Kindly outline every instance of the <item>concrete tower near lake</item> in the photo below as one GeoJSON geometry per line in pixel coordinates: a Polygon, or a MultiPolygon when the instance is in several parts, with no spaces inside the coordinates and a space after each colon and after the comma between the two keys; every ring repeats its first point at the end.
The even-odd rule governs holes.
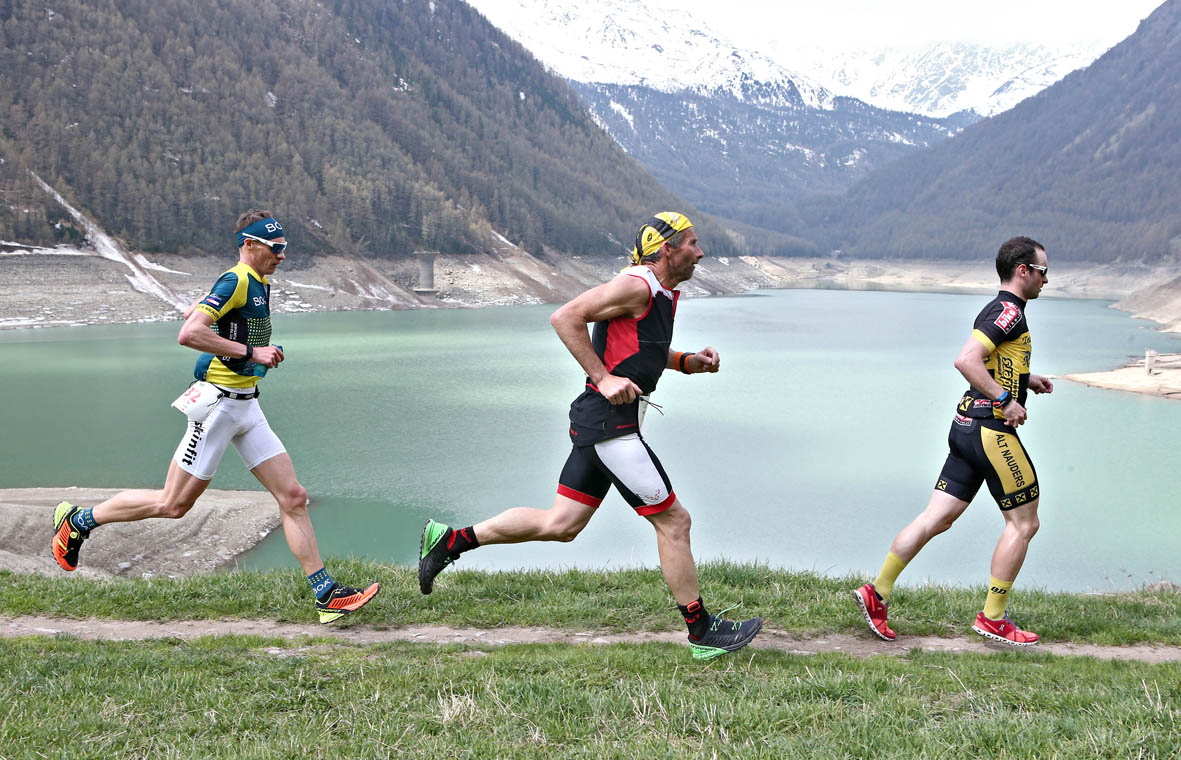
{"type": "Polygon", "coordinates": [[[418,261],[418,283],[413,292],[421,295],[434,295],[437,291],[434,284],[434,264],[439,252],[427,251],[415,251],[413,255],[418,261]]]}

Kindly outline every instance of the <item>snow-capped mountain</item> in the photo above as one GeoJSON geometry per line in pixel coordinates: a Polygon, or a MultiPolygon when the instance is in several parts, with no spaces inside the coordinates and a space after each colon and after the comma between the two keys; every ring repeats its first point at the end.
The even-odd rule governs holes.
{"type": "Polygon", "coordinates": [[[797,105],[825,109],[832,108],[833,95],[810,78],[788,70],[762,54],[736,46],[706,30],[710,27],[682,10],[666,9],[657,2],[629,0],[469,0],[470,4],[529,51],[552,71],[574,82],[645,86],[665,93],[686,90],[701,93],[726,92],[741,100],[749,98],[776,105],[797,105]]]}
{"type": "Polygon", "coordinates": [[[1060,80],[1070,72],[1088,66],[1107,49],[1107,45],[1097,42],[1069,49],[1056,49],[1040,44],[1018,43],[989,48],[973,43],[942,42],[922,47],[895,47],[855,53],[795,49],[791,54],[797,65],[834,92],[854,97],[881,108],[938,116],[971,110],[982,116],[991,116],[1006,110],[1060,80]]]}
{"type": "Polygon", "coordinates": [[[974,119],[959,116],[949,120],[885,110],[836,94],[764,55],[731,43],[682,8],[667,8],[661,0],[473,0],[468,2],[554,72],[569,79],[593,117],[629,154],[673,191],[703,210],[734,220],[789,233],[797,226],[791,207],[802,198],[815,192],[840,192],[868,172],[922,146],[944,140],[974,119]]]}

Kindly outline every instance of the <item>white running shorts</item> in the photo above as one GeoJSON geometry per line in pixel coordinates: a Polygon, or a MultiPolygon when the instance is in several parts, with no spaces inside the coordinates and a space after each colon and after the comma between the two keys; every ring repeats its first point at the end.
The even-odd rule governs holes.
{"type": "Polygon", "coordinates": [[[173,457],[181,468],[200,480],[211,480],[228,445],[232,443],[248,470],[284,452],[285,448],[269,425],[256,398],[247,400],[221,398],[203,422],[188,421],[187,429],[173,457]]]}

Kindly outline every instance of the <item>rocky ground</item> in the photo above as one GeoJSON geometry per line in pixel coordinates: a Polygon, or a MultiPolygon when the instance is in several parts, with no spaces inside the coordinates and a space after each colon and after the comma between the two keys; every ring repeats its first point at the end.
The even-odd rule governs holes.
{"type": "MultiPolygon", "coordinates": [[[[340,255],[301,261],[296,249],[272,278],[272,308],[276,313],[367,309],[456,308],[565,301],[593,285],[606,281],[626,263],[622,257],[578,257],[549,252],[536,257],[505,241],[488,253],[464,256],[439,254],[430,268],[434,283],[423,283],[419,260],[412,257],[392,259],[340,255]]],[[[166,254],[143,256],[127,252],[120,258],[103,257],[89,249],[34,249],[0,242],[0,329],[179,319],[182,306],[201,297],[220,273],[234,263],[233,256],[166,254]]],[[[750,257],[705,258],[691,280],[680,287],[689,296],[732,294],[758,289],[790,287],[988,293],[995,291],[995,274],[989,262],[933,261],[887,261],[750,257]]],[[[1047,295],[1122,300],[1118,306],[1181,330],[1181,299],[1175,296],[1178,268],[1131,265],[1068,265],[1054,266],[1047,295]]]]}
{"type": "MultiPolygon", "coordinates": [[[[157,519],[107,525],[88,539],[83,548],[79,568],[74,572],[87,577],[176,577],[214,571],[233,564],[235,558],[257,544],[280,525],[278,506],[267,492],[211,490],[207,491],[183,520],[157,519]]],[[[119,489],[61,488],[30,488],[26,489],[0,489],[0,568],[20,572],[63,573],[50,553],[54,505],[63,500],[90,507],[117,493],[119,489]]]]}

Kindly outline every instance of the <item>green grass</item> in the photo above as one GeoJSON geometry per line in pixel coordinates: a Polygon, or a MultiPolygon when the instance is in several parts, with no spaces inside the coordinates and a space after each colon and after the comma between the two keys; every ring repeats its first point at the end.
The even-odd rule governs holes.
{"type": "MultiPolygon", "coordinates": [[[[449,569],[438,579],[434,595],[422,597],[412,569],[349,560],[329,562],[334,577],[356,586],[374,578],[384,583],[381,595],[350,623],[392,627],[419,624],[486,627],[513,625],[608,631],[679,630],[682,624],[657,570],[484,572],[449,569]]],[[[34,614],[54,616],[157,620],[239,618],[311,623],[315,620],[309,587],[298,571],[238,572],[181,579],[95,581],[63,574],[50,577],[0,572],[0,611],[7,615],[34,614]]],[[[863,630],[863,623],[847,592],[864,581],[858,577],[834,578],[777,570],[753,564],[711,563],[700,567],[702,592],[711,612],[738,604],[731,617],[761,615],[773,626],[803,635],[863,630]]],[[[1107,596],[1081,596],[1017,588],[1010,603],[1016,621],[1050,641],[1085,642],[1108,645],[1138,643],[1181,644],[1181,594],[1167,591],[1145,591],[1107,596]]],[[[984,602],[985,588],[899,587],[891,600],[891,625],[903,635],[952,635],[965,633],[984,602]]]]}
{"type": "Polygon", "coordinates": [[[906,656],[857,659],[838,654],[799,656],[769,651],[749,651],[704,665],[687,660],[683,647],[659,644],[596,646],[533,645],[484,648],[409,644],[354,645],[311,639],[295,642],[248,637],[122,642],[82,641],[63,636],[0,640],[0,758],[347,758],[890,758],[1160,758],[1181,756],[1181,665],[1107,661],[1016,652],[984,655],[909,652],[906,656]]]}

